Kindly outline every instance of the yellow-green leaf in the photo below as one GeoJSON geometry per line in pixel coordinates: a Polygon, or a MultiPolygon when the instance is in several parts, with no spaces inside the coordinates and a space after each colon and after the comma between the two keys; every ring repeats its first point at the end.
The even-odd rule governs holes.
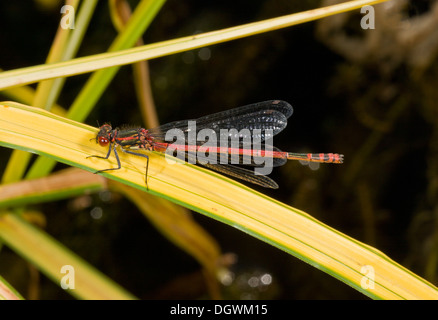
{"type": "MultiPolygon", "coordinates": [[[[239,183],[205,169],[187,164],[168,164],[163,154],[149,153],[148,184],[147,189],[144,179],[145,162],[143,158],[121,153],[120,158],[123,165],[121,169],[102,174],[108,177],[147,192],[161,196],[237,228],[251,235],[275,246],[299,258],[341,280],[370,297],[385,299],[438,299],[438,290],[430,283],[393,261],[381,252],[349,237],[329,227],[306,213],[270,198],[239,183]],[[364,281],[368,283],[371,277],[373,286],[365,286],[364,281]],[[368,273],[371,266],[373,273],[368,273]]],[[[115,167],[117,161],[112,157],[106,160],[86,157],[93,154],[104,155],[108,152],[94,143],[92,139],[96,135],[97,129],[38,109],[15,103],[5,102],[0,104],[0,144],[6,146],[40,154],[91,171],[115,167]]]]}

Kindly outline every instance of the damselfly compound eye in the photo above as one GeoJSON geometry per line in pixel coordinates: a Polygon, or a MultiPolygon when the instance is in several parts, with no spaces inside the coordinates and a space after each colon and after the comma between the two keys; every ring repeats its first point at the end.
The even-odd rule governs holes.
{"type": "Polygon", "coordinates": [[[103,147],[107,146],[109,143],[110,142],[108,138],[104,137],[99,137],[98,140],[99,145],[103,147]]]}

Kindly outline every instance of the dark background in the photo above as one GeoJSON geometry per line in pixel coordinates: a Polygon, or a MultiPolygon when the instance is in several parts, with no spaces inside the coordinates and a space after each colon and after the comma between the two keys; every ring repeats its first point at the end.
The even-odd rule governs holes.
{"type": "MultiPolygon", "coordinates": [[[[274,170],[271,176],[281,187],[277,190],[260,190],[272,197],[308,213],[339,231],[375,247],[417,274],[437,285],[437,204],[438,158],[437,103],[436,22],[429,12],[436,9],[436,1],[400,1],[407,4],[397,10],[381,11],[374,30],[360,29],[361,14],[357,11],[340,20],[326,19],[208,47],[211,55],[207,61],[199,58],[199,49],[150,61],[152,90],[161,123],[199,116],[263,100],[280,99],[290,102],[295,109],[288,126],[276,139],[276,147],[293,152],[336,152],[345,154],[344,165],[321,165],[317,171],[293,162],[274,170]]],[[[113,193],[109,201],[94,194],[88,207],[78,210],[73,199],[37,206],[46,215],[46,231],[140,298],[208,298],[199,265],[196,261],[169,242],[125,199],[113,193]],[[92,207],[102,207],[104,216],[96,221],[89,215],[92,207]]],[[[228,226],[194,213],[195,219],[216,238],[223,251],[236,253],[238,260],[230,269],[237,275],[234,284],[223,289],[225,298],[282,299],[367,299],[363,295],[322,272],[275,248],[228,226]],[[244,280],[265,273],[272,274],[274,282],[266,287],[251,288],[244,280]]],[[[188,1],[168,0],[143,37],[146,44],[229,27],[311,9],[323,6],[321,1],[256,0],[250,1],[188,1]]],[[[50,9],[39,6],[33,1],[0,1],[0,68],[7,70],[44,63],[61,17],[60,5],[50,9]]],[[[121,69],[86,122],[96,126],[96,121],[140,125],[131,67],[127,66],[121,69]]],[[[78,57],[106,51],[116,33],[111,23],[106,1],[100,1],[78,57]]],[[[26,297],[31,273],[28,264],[4,246],[0,254],[0,273],[26,297]]],[[[58,103],[67,108],[72,102],[89,74],[69,78],[58,103]]],[[[71,299],[55,284],[41,276],[38,299],[71,299]]],[[[11,151],[2,147],[0,151],[0,170],[4,169],[11,151]]]]}

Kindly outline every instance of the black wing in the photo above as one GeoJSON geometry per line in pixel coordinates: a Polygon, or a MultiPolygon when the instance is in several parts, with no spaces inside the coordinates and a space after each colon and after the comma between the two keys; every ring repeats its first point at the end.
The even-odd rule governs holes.
{"type": "MultiPolygon", "coordinates": [[[[249,136],[254,140],[264,141],[274,136],[283,130],[287,125],[287,119],[293,114],[293,108],[289,103],[279,100],[272,100],[248,105],[225,111],[216,113],[192,120],[184,120],[168,123],[153,129],[147,131],[153,136],[156,141],[165,142],[165,136],[167,131],[171,129],[180,129],[186,136],[186,140],[190,130],[189,121],[195,121],[196,125],[196,134],[201,130],[206,129],[210,129],[214,131],[219,139],[238,140],[243,140],[249,136]],[[230,131],[227,136],[221,136],[221,128],[226,130],[235,129],[235,131],[230,131]],[[272,129],[272,133],[263,132],[268,129],[272,129]],[[255,131],[257,129],[261,132],[255,131]]],[[[202,145],[206,142],[197,140],[198,145],[202,145]]]]}

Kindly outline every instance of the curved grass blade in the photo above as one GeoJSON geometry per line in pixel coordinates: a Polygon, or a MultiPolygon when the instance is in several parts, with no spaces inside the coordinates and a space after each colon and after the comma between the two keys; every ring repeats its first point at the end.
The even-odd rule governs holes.
{"type": "MultiPolygon", "coordinates": [[[[381,252],[333,229],[307,214],[277,201],[234,181],[202,168],[178,162],[173,165],[168,164],[162,154],[150,153],[148,186],[147,190],[144,180],[144,160],[121,152],[122,169],[102,174],[108,177],[134,187],[160,196],[241,230],[286,252],[337,278],[370,297],[378,299],[438,299],[438,289],[428,282],[395,262],[381,252]],[[373,288],[363,286],[363,281],[368,279],[364,266],[373,267],[373,288]]],[[[34,152],[89,171],[95,171],[116,165],[115,159],[85,159],[88,155],[100,153],[105,156],[106,150],[101,150],[89,139],[95,136],[97,129],[52,114],[39,109],[10,102],[0,104],[0,145],[34,152]]]]}

